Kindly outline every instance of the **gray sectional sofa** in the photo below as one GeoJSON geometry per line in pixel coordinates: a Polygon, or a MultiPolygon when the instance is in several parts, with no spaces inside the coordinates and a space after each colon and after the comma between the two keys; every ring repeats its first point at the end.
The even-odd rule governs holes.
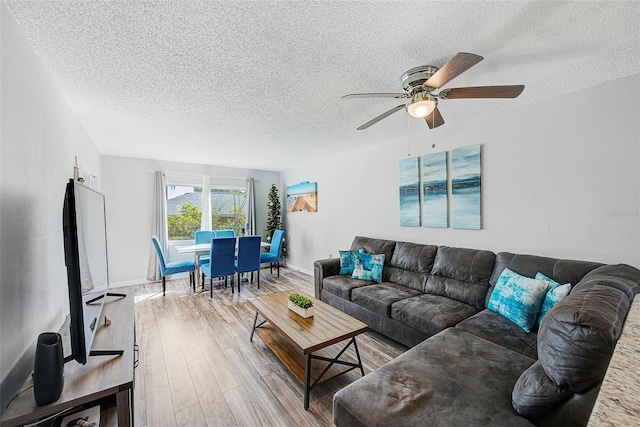
{"type": "Polygon", "coordinates": [[[367,323],[370,328],[412,348],[399,357],[337,392],[334,397],[334,421],[337,426],[415,425],[452,426],[586,425],[634,294],[640,291],[640,271],[627,265],[605,265],[597,263],[490,251],[418,244],[356,236],[350,250],[362,248],[369,254],[386,254],[381,283],[352,279],[350,275],[340,275],[340,259],[317,260],[314,265],[315,297],[367,323]],[[504,317],[486,308],[496,282],[505,267],[531,278],[539,272],[562,284],[572,283],[571,293],[551,309],[538,329],[528,333],[504,317]]]}

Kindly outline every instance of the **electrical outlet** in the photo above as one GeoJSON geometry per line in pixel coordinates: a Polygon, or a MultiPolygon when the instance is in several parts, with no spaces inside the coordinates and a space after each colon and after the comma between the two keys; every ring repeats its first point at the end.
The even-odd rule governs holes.
{"type": "Polygon", "coordinates": [[[332,260],[333,256],[330,252],[329,257],[330,260],[331,258],[332,260]]]}

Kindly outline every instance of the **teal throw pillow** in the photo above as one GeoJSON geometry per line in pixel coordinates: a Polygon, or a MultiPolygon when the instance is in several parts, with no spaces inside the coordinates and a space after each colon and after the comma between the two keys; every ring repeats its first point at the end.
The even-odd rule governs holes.
{"type": "Polygon", "coordinates": [[[571,288],[571,284],[559,285],[561,284],[539,272],[535,275],[535,279],[544,281],[549,283],[549,287],[546,294],[544,301],[541,307],[539,316],[537,321],[537,325],[540,326],[544,317],[553,306],[569,294],[571,288]]]}
{"type": "Polygon", "coordinates": [[[526,277],[518,274],[507,268],[505,268],[499,277],[492,293],[487,307],[492,311],[496,312],[505,317],[529,333],[536,324],[541,306],[545,298],[547,290],[549,286],[547,282],[526,277]]]}
{"type": "Polygon", "coordinates": [[[382,274],[385,257],[385,254],[378,254],[374,255],[372,254],[362,253],[356,260],[354,270],[352,276],[353,279],[358,279],[378,282],[379,284],[382,280],[382,274]]]}
{"type": "Polygon", "coordinates": [[[361,248],[354,251],[339,251],[340,255],[340,270],[339,274],[344,275],[350,275],[353,273],[355,266],[355,262],[358,257],[365,252],[364,248],[361,248]]]}

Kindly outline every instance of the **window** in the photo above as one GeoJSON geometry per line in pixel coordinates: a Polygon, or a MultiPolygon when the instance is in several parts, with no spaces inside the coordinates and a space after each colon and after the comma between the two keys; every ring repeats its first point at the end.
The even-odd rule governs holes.
{"type": "MultiPolygon", "coordinates": [[[[208,202],[203,192],[210,191],[211,230],[232,229],[237,236],[243,235],[246,219],[246,190],[235,186],[210,186],[207,181],[204,185],[200,186],[183,183],[166,185],[167,215],[168,236],[170,241],[194,240],[196,231],[203,229],[202,217],[203,213],[202,205],[208,202]]],[[[204,229],[208,228],[207,221],[204,221],[204,229]]]]}
{"type": "Polygon", "coordinates": [[[234,189],[229,189],[211,188],[211,204],[212,226],[212,230],[227,229],[233,229],[236,236],[243,235],[246,221],[246,190],[234,189]]]}
{"type": "Polygon", "coordinates": [[[201,230],[202,202],[202,187],[183,185],[166,185],[167,214],[167,223],[169,240],[194,240],[194,232],[201,230]]]}

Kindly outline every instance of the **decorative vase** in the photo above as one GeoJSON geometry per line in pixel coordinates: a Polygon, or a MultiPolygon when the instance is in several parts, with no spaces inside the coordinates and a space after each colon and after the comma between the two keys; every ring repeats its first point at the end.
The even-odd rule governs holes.
{"type": "Polygon", "coordinates": [[[40,334],[38,338],[36,350],[33,377],[35,402],[40,406],[46,405],[55,402],[60,398],[64,384],[64,362],[62,340],[61,335],[57,333],[50,332],[40,334]]]}
{"type": "Polygon", "coordinates": [[[314,316],[314,307],[312,306],[306,309],[304,309],[294,304],[293,303],[292,301],[288,301],[288,308],[300,316],[304,318],[306,318],[314,316]]]}

